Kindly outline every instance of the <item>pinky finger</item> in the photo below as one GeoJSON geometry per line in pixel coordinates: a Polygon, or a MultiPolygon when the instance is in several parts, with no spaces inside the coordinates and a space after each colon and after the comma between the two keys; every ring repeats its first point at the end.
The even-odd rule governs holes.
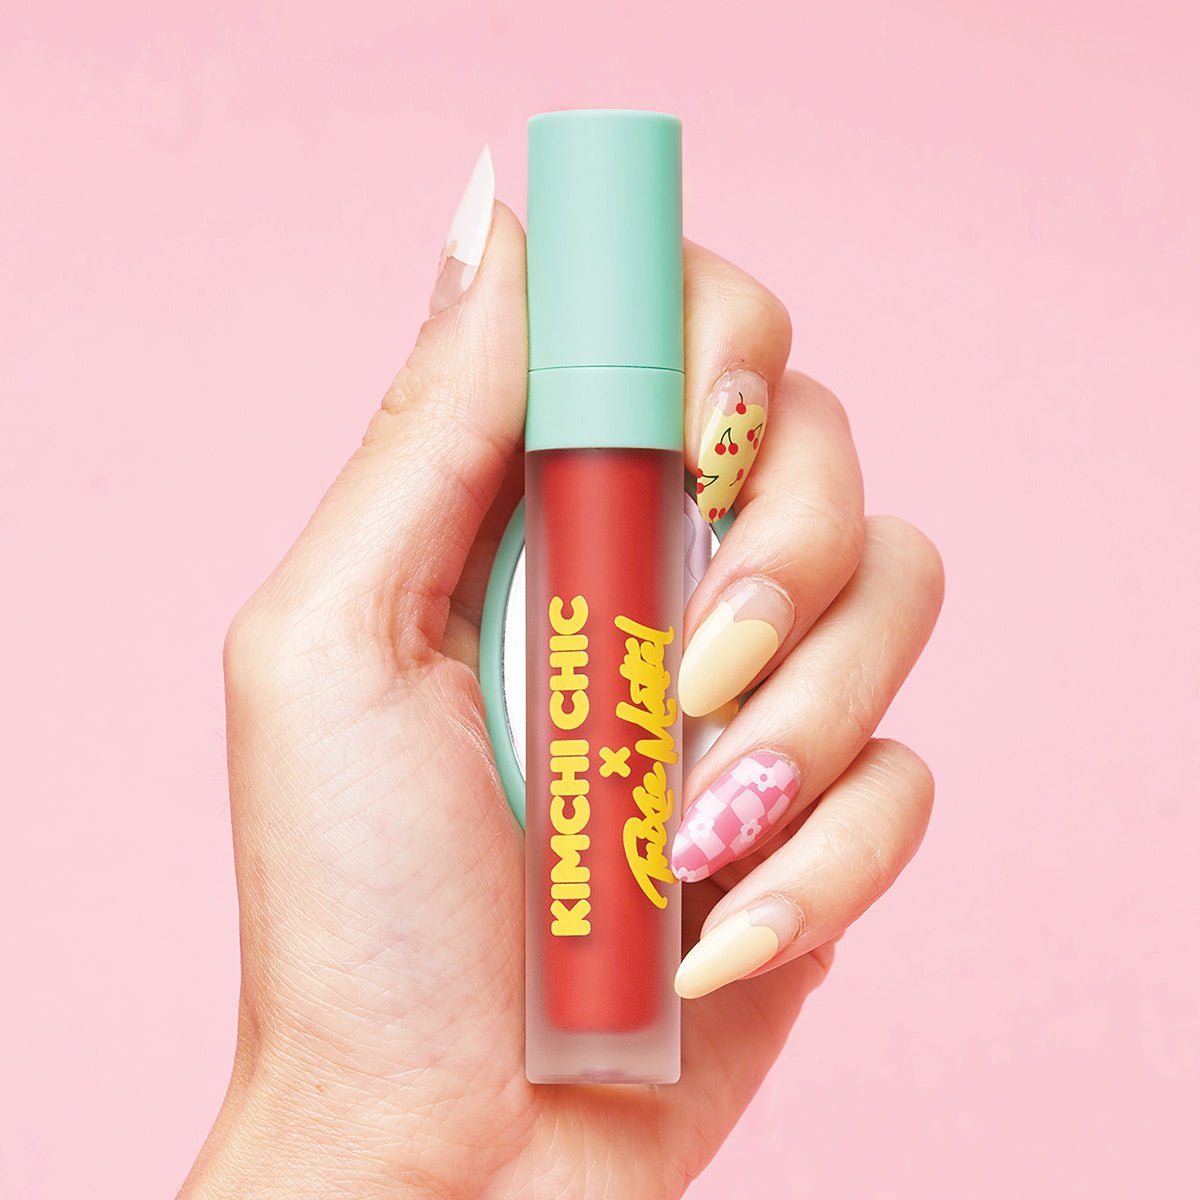
{"type": "Polygon", "coordinates": [[[920,845],[930,816],[934,789],[931,773],[919,757],[900,743],[879,739],[870,741],[843,775],[823,795],[795,834],[726,893],[708,914],[699,940],[682,962],[676,977],[676,991],[686,999],[702,996],[733,981],[775,967],[830,944],[889,888],[920,845]]]}

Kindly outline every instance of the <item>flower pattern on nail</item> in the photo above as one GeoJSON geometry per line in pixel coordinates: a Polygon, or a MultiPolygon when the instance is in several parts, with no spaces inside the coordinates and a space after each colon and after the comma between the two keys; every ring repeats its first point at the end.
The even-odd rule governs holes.
{"type": "Polygon", "coordinates": [[[695,801],[675,839],[670,866],[677,877],[687,882],[693,882],[709,876],[753,844],[784,815],[797,791],[798,778],[790,763],[770,751],[760,751],[742,759],[716,779],[695,801]]]}
{"type": "Polygon", "coordinates": [[[790,768],[779,760],[772,764],[760,760],[764,755],[742,759],[729,772],[741,783],[762,793],[766,793],[786,787],[791,775],[790,768]]]}
{"type": "Polygon", "coordinates": [[[735,848],[747,845],[760,835],[762,831],[762,826],[758,820],[752,820],[742,825],[739,835],[734,841],[735,848]]]}

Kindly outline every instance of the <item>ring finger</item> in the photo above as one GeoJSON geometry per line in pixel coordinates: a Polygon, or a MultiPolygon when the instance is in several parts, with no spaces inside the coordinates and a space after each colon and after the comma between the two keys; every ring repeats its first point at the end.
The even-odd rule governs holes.
{"type": "Polygon", "coordinates": [[[725,984],[830,946],[891,884],[918,847],[927,825],[933,798],[933,780],[927,768],[914,753],[898,743],[878,740],[869,742],[850,767],[824,795],[794,836],[738,883],[710,911],[701,936],[678,969],[676,991],[689,999],[703,995],[725,984]]]}

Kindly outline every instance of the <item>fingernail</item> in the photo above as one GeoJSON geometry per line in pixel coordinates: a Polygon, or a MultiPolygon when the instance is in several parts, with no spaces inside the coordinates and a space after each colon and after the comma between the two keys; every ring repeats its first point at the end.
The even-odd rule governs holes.
{"type": "Polygon", "coordinates": [[[707,402],[709,416],[702,435],[697,474],[697,499],[702,515],[710,523],[725,515],[740,491],[760,446],[767,413],[767,384],[761,376],[744,368],[732,368],[717,381],[707,402]]]}
{"type": "Polygon", "coordinates": [[[674,839],[670,862],[673,873],[682,881],[695,882],[712,874],[741,853],[766,833],[787,810],[798,789],[798,774],[787,761],[770,751],[759,751],[741,759],[716,779],[688,809],[674,839]]]}
{"type": "Polygon", "coordinates": [[[692,717],[704,715],[739,695],[775,654],[795,619],[795,608],[786,593],[764,580],[750,578],[740,581],[718,603],[693,634],[683,655],[678,676],[679,703],[685,713],[692,717]]]}
{"type": "Polygon", "coordinates": [[[675,990],[682,998],[698,998],[745,976],[767,964],[798,935],[800,923],[794,907],[781,897],[770,896],[754,902],[745,909],[722,922],[704,935],[683,960],[675,976],[675,990]]]}
{"type": "Polygon", "coordinates": [[[429,304],[430,316],[435,315],[458,301],[474,278],[481,262],[491,223],[494,200],[494,171],[489,147],[485,146],[476,163],[453,218],[443,249],[436,280],[429,304]]]}

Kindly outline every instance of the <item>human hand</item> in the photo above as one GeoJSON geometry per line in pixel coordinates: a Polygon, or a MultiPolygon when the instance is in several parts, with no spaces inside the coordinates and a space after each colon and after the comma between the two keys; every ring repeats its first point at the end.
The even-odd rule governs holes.
{"type": "Polygon", "coordinates": [[[783,306],[747,275],[696,245],[686,247],[687,461],[728,508],[740,487],[737,519],[688,608],[680,697],[691,710],[713,709],[751,685],[762,684],[687,780],[676,868],[704,881],[684,888],[685,942],[711,931],[680,973],[680,991],[712,993],[684,1004],[682,1082],[668,1087],[530,1086],[523,1076],[523,838],[504,801],[489,745],[477,672],[479,621],[490,558],[520,490],[526,367],[524,235],[512,212],[478,192],[456,219],[459,257],[487,244],[476,276],[453,255],[439,278],[431,317],[355,452],[286,558],[233,621],[226,644],[229,767],[243,962],[238,1042],[228,1096],[182,1196],[678,1196],[721,1144],[779,1051],[804,999],[828,971],[834,940],[890,883],[920,842],[933,794],[929,774],[911,751],[870,736],[931,631],[941,599],[941,563],[925,538],[899,520],[863,518],[859,471],[843,410],[829,392],[786,367],[791,328],[783,306]],[[760,454],[739,480],[710,469],[725,426],[712,413],[738,394],[770,412],[760,454]],[[733,850],[717,852],[709,834],[727,826],[728,768],[734,785],[767,797],[762,818],[733,850]],[[760,976],[726,988],[717,985],[763,966],[760,976]]]}

